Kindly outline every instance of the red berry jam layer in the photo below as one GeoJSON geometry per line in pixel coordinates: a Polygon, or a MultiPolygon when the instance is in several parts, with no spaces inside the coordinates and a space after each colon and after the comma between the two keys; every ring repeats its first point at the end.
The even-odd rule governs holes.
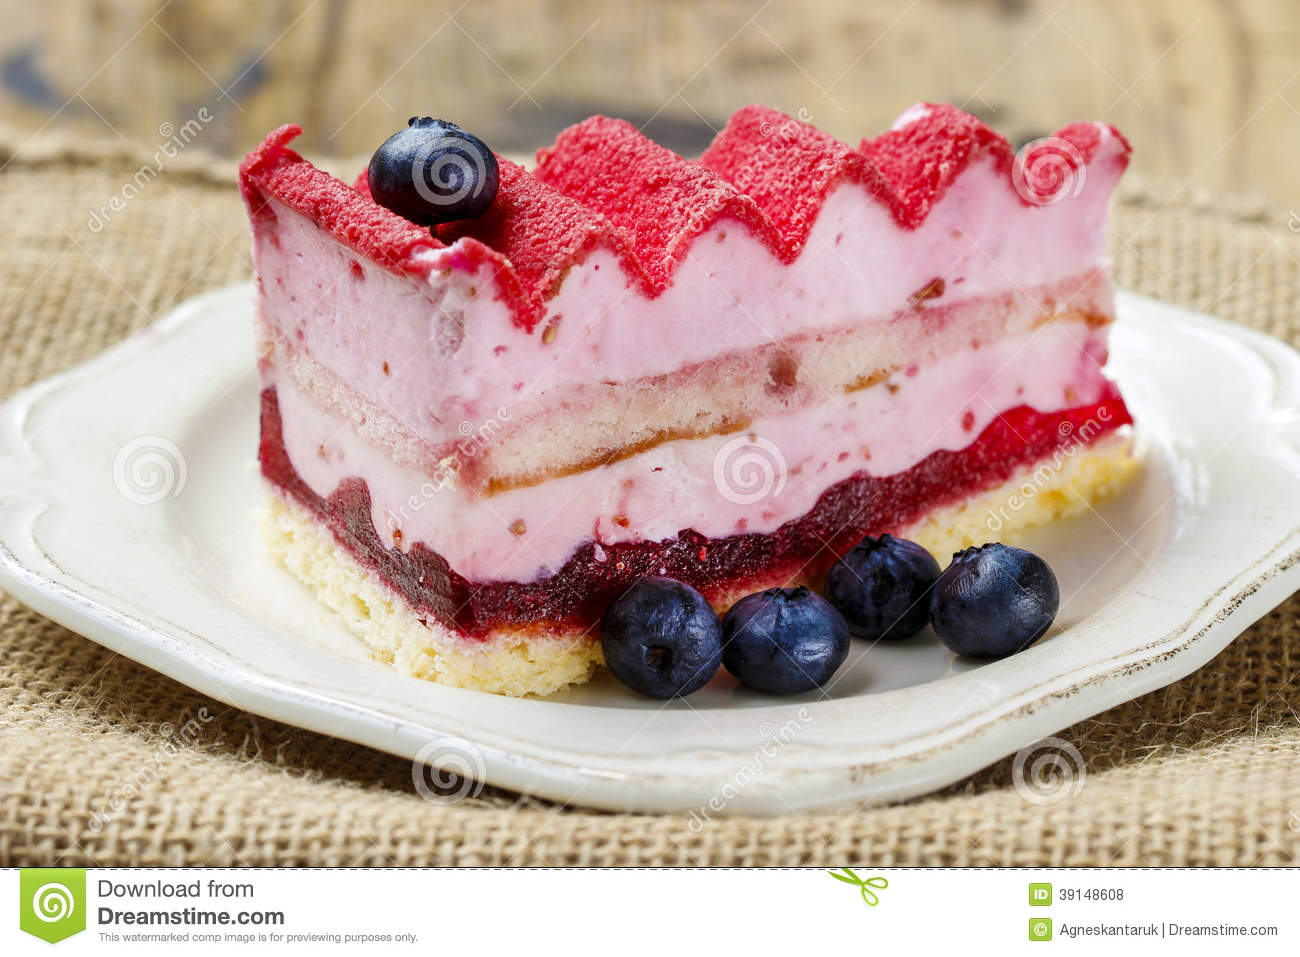
{"type": "Polygon", "coordinates": [[[714,600],[752,583],[768,583],[776,579],[817,578],[862,536],[904,528],[933,511],[1002,484],[1025,466],[1090,445],[1132,421],[1122,398],[1112,386],[1101,402],[1045,414],[1023,405],[1001,414],[961,451],[938,450],[907,470],[882,478],[860,472],[827,488],[810,511],[770,532],[707,538],[688,529],[665,541],[581,545],[557,573],[531,582],[468,581],[420,541],[405,552],[387,545],[373,527],[369,488],[361,477],[347,478],[326,498],[309,489],[291,463],[285,447],[276,389],[262,391],[260,463],[266,478],[318,518],[355,559],[403,597],[421,617],[453,627],[468,638],[481,638],[500,626],[585,627],[595,624],[609,603],[633,581],[646,575],[664,575],[689,583],[714,600]]]}

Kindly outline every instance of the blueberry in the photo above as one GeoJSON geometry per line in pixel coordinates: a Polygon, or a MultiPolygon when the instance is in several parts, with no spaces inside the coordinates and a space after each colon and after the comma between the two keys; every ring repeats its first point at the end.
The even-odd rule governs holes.
{"type": "Polygon", "coordinates": [[[741,598],[724,616],[722,624],[724,639],[722,661],[727,670],[745,685],[760,691],[780,694],[804,692],[825,684],[845,660],[849,651],[850,639],[848,627],[842,615],[826,599],[802,586],[794,588],[773,588],[741,598]]]}
{"type": "Polygon", "coordinates": [[[1045,561],[1031,552],[996,543],[966,549],[957,553],[934,587],[931,603],[932,625],[943,642],[958,654],[989,658],[1003,657],[1022,650],[1040,638],[1049,628],[1059,608],[1059,590],[1055,576],[1045,561]]]}
{"type": "Polygon", "coordinates": [[[827,576],[826,589],[827,597],[843,614],[853,634],[872,640],[907,638],[922,630],[930,619],[929,593],[940,574],[940,565],[927,550],[918,544],[885,534],[879,537],[866,537],[833,566],[827,576]]]}
{"type": "Polygon", "coordinates": [[[639,580],[609,606],[600,623],[600,639],[606,663],[617,679],[633,690],[653,698],[668,698],[687,695],[708,683],[718,671],[722,657],[722,629],[718,618],[707,600],[691,586],[671,579],[652,577],[639,580]]]}
{"type": "Polygon", "coordinates": [[[407,128],[389,137],[372,156],[368,169],[368,182],[372,197],[380,204],[417,224],[426,226],[477,217],[491,206],[497,194],[499,183],[499,167],[495,155],[481,140],[450,122],[429,117],[411,117],[407,128]]]}

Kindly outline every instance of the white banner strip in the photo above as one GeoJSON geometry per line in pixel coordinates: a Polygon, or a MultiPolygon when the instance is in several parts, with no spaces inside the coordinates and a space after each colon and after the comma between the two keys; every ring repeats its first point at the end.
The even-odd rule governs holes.
{"type": "Polygon", "coordinates": [[[1040,952],[1038,944],[1104,948],[1107,954],[1297,953],[1300,925],[1295,902],[1300,873],[1290,870],[883,869],[863,866],[850,869],[510,870],[9,869],[0,873],[11,909],[0,937],[0,954],[47,954],[53,941],[61,953],[172,954],[230,949],[243,953],[317,953],[338,948],[356,952],[533,953],[675,954],[680,952],[742,955],[820,951],[879,953],[882,945],[906,947],[901,953],[936,953],[947,944],[954,954],[1040,952]]]}

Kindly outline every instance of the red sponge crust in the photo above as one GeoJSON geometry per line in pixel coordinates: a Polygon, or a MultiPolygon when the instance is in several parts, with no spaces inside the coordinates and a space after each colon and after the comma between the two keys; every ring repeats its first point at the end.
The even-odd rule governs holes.
{"type": "Polygon", "coordinates": [[[990,156],[1000,171],[1009,173],[1014,153],[1007,141],[972,115],[949,105],[926,103],[913,108],[924,113],[900,129],[890,130],[874,139],[864,139],[859,149],[879,170],[893,192],[893,207],[898,221],[909,229],[918,226],[956,178],[977,158],[990,156]]]}
{"type": "MultiPolygon", "coordinates": [[[[609,249],[620,261],[629,283],[651,299],[666,289],[695,238],[720,221],[732,221],[765,244],[778,262],[791,263],[800,253],[828,195],[842,183],[853,183],[889,208],[902,228],[916,229],[963,171],[975,161],[990,157],[1013,190],[1013,174],[1021,174],[1020,202],[1033,206],[1040,184],[1033,169],[1012,169],[1017,162],[1033,167],[1033,151],[1016,161],[1008,142],[972,115],[945,104],[921,104],[906,123],[853,149],[811,126],[762,106],[749,106],[738,111],[698,162],[691,162],[647,139],[626,122],[596,116],[563,132],[552,148],[541,151],[533,173],[500,157],[501,185],[494,207],[483,217],[439,227],[436,236],[373,202],[362,174],[353,188],[311,165],[287,145],[302,129],[290,124],[273,131],[240,167],[240,187],[253,219],[272,215],[266,200],[273,198],[304,215],[359,254],[400,275],[427,278],[433,269],[491,270],[498,294],[523,328],[533,332],[569,270],[599,248],[609,249]]],[[[1050,139],[1073,162],[1092,162],[1107,130],[1118,144],[1117,162],[1127,164],[1129,145],[1112,127],[1075,122],[1050,139]]]]}
{"type": "Polygon", "coordinates": [[[699,161],[729,182],[735,188],[753,199],[781,236],[790,257],[799,253],[830,191],[845,182],[856,183],[889,202],[890,189],[873,165],[860,153],[810,125],[791,118],[774,109],[753,105],[738,110],[699,161]]]}
{"type": "Polygon", "coordinates": [[[618,258],[629,278],[648,295],[654,294],[626,235],[596,211],[559,193],[510,160],[498,158],[500,183],[497,199],[483,216],[438,227],[439,238],[450,245],[469,236],[502,253],[511,264],[529,300],[528,307],[539,318],[545,307],[545,301],[557,292],[568,270],[598,248],[605,248],[618,258]]]}
{"type": "Polygon", "coordinates": [[[274,130],[245,159],[239,169],[240,188],[252,220],[273,215],[267,200],[273,198],[314,222],[356,252],[395,274],[425,280],[436,266],[427,253],[446,249],[446,256],[436,263],[437,268],[470,271],[486,267],[493,273],[497,295],[510,306],[518,323],[531,331],[544,309],[534,289],[525,289],[516,271],[501,252],[473,238],[450,249],[430,232],[373,201],[368,191],[352,187],[312,165],[286,144],[303,133],[301,127],[291,123],[274,130]]]}
{"type": "Polygon", "coordinates": [[[418,252],[440,248],[442,244],[427,231],[356,192],[346,184],[309,163],[286,144],[303,132],[300,126],[289,124],[272,131],[257,148],[248,154],[239,169],[240,189],[252,218],[272,215],[267,200],[271,197],[310,219],[355,251],[394,272],[427,276],[428,266],[415,257],[418,252]]]}
{"type": "Polygon", "coordinates": [[[669,285],[677,266],[695,237],[723,218],[734,219],[767,244],[777,258],[788,263],[794,256],[756,202],[712,171],[654,143],[624,121],[595,116],[562,132],[552,148],[540,151],[534,176],[571,198],[597,211],[628,232],[637,256],[656,293],[669,285]]]}

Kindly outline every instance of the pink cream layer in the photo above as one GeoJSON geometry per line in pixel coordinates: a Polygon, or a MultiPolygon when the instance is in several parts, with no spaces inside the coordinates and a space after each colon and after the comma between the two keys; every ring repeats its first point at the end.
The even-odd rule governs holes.
{"type": "MultiPolygon", "coordinates": [[[[688,528],[712,539],[744,532],[768,533],[811,510],[824,489],[859,472],[881,477],[903,472],[936,451],[964,449],[1001,412],[1024,405],[1044,412],[1093,404],[1106,396],[1106,330],[1080,322],[1059,321],[896,374],[887,382],[798,411],[757,419],[746,432],[666,443],[609,465],[487,497],[472,496],[443,474],[430,475],[403,468],[364,442],[350,425],[320,409],[287,374],[263,364],[263,386],[277,389],[286,450],[293,467],[316,495],[327,496],[347,477],[364,478],[370,491],[374,527],[396,547],[405,550],[420,541],[446,559],[452,568],[470,581],[499,580],[529,582],[554,572],[585,542],[659,541],[688,528]]],[[[477,435],[461,442],[460,456],[473,456],[484,439],[477,435]]]]}
{"type": "MultiPolygon", "coordinates": [[[[572,269],[532,331],[521,329],[497,295],[491,267],[452,269],[458,246],[423,253],[435,268],[428,280],[397,276],[362,260],[299,214],[272,199],[270,216],[253,220],[262,321],[289,367],[299,356],[346,384],[351,406],[342,409],[354,422],[369,411],[381,410],[411,436],[435,449],[460,440],[460,424],[488,421],[503,404],[515,406],[517,414],[562,407],[566,396],[592,382],[624,382],[668,373],[790,337],[891,322],[913,304],[913,296],[943,277],[943,296],[925,303],[936,307],[1053,286],[1101,266],[1106,204],[1123,164],[1091,163],[1079,193],[1051,206],[1025,206],[990,162],[972,167],[952,185],[919,228],[902,229],[883,204],[870,201],[860,186],[840,187],[829,196],[798,259],[786,266],[744,229],[722,219],[692,244],[668,289],[652,300],[633,287],[614,256],[598,250],[572,269]]],[[[915,352],[924,348],[926,308],[915,320],[915,352]]],[[[1119,152],[1117,141],[1102,148],[1119,152]]]]}

